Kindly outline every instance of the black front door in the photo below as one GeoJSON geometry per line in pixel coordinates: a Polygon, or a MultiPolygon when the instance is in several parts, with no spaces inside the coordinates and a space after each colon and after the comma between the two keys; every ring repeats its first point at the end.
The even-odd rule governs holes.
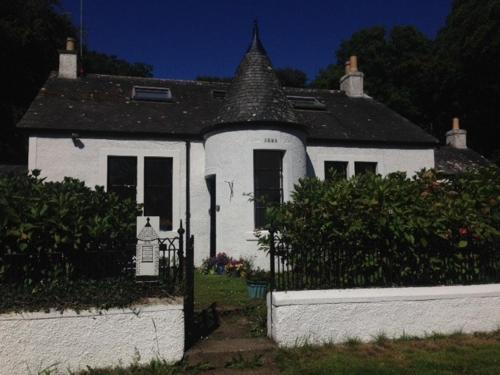
{"type": "Polygon", "coordinates": [[[210,207],[209,211],[210,215],[210,257],[214,257],[216,254],[216,213],[217,209],[216,204],[216,177],[217,176],[213,175],[207,178],[207,183],[210,195],[210,207]]]}

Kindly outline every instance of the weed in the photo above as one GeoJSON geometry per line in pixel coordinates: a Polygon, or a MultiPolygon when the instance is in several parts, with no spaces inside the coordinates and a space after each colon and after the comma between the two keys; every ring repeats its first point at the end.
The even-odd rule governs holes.
{"type": "Polygon", "coordinates": [[[239,352],[238,355],[230,360],[225,365],[226,368],[237,369],[254,369],[263,366],[263,362],[262,355],[255,355],[251,358],[246,358],[239,352]]]}

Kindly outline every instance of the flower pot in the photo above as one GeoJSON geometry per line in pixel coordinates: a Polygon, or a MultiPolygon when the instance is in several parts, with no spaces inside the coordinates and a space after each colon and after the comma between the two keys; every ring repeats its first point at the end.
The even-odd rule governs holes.
{"type": "Polygon", "coordinates": [[[247,283],[247,287],[249,298],[253,299],[264,298],[265,298],[267,291],[268,286],[267,282],[249,281],[247,283]]]}
{"type": "Polygon", "coordinates": [[[224,275],[225,273],[225,267],[226,266],[220,265],[216,267],[216,273],[219,275],[224,275]]]}

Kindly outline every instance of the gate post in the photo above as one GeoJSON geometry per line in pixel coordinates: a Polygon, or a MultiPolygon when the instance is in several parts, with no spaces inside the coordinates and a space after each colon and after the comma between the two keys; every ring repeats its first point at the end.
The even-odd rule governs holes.
{"type": "Polygon", "coordinates": [[[269,231],[269,235],[270,261],[270,271],[271,275],[270,284],[270,290],[271,292],[275,290],[275,233],[273,228],[272,227],[269,231]]]}
{"type": "Polygon", "coordinates": [[[184,300],[184,308],[185,330],[185,350],[192,344],[194,325],[194,237],[192,234],[191,237],[187,240],[185,264],[185,277],[184,300]]]}

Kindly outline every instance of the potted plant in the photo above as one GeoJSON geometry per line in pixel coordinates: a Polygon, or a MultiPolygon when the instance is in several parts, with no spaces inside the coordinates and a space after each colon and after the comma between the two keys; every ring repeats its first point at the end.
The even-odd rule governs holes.
{"type": "Polygon", "coordinates": [[[246,279],[247,279],[247,286],[248,294],[251,299],[261,298],[265,298],[267,292],[270,279],[270,273],[263,270],[258,269],[248,272],[246,279]]]}

